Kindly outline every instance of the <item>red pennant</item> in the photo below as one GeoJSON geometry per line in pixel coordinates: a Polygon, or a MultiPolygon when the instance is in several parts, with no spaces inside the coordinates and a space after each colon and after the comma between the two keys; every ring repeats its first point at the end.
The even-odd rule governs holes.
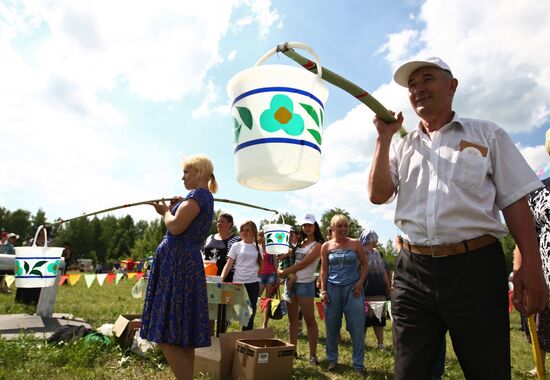
{"type": "Polygon", "coordinates": [[[116,277],[116,274],[112,273],[109,273],[107,276],[107,281],[110,285],[116,277]]]}
{"type": "Polygon", "coordinates": [[[322,302],[317,301],[315,302],[319,315],[320,319],[323,320],[324,320],[324,306],[322,302]]]}
{"type": "Polygon", "coordinates": [[[144,275],[144,273],[142,272],[136,272],[136,279],[139,281],[144,275]]]}
{"type": "Polygon", "coordinates": [[[270,304],[271,298],[264,298],[262,297],[260,301],[260,308],[261,312],[264,312],[268,305],[270,304]]]}
{"type": "Polygon", "coordinates": [[[513,306],[513,290],[509,290],[508,296],[509,300],[509,313],[511,313],[512,312],[514,307],[513,306]]]}
{"type": "Polygon", "coordinates": [[[58,286],[62,286],[64,282],[68,279],[69,276],[67,275],[61,275],[59,280],[58,282],[58,286]]]}

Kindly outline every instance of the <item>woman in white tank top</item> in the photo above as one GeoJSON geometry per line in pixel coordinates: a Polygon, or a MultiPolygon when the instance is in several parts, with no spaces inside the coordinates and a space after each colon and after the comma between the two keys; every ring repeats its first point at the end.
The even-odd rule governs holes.
{"type": "Polygon", "coordinates": [[[315,280],[314,275],[320,259],[320,248],[324,240],[318,224],[312,214],[306,214],[301,223],[300,239],[295,252],[296,259],[295,264],[288,268],[279,271],[279,277],[285,277],[291,273],[295,273],[297,278],[292,290],[290,290],[291,302],[287,302],[287,311],[289,319],[289,333],[291,343],[297,346],[298,328],[298,320],[299,306],[306,324],[309,346],[310,362],[314,364],[319,364],[316,353],[318,338],[318,328],[314,313],[315,280]]]}

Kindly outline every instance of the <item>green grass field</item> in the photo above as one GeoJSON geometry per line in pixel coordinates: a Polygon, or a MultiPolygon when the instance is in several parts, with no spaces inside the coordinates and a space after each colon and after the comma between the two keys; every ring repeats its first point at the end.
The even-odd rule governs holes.
{"type": "MultiPolygon", "coordinates": [[[[103,346],[98,344],[85,345],[82,341],[57,346],[49,345],[44,341],[22,335],[20,339],[9,341],[0,339],[0,379],[42,379],[46,378],[69,379],[173,379],[172,373],[158,350],[143,358],[130,352],[123,352],[118,345],[103,346]]],[[[95,283],[88,289],[83,278],[74,286],[65,285],[59,288],[55,312],[72,314],[85,320],[95,328],[105,323],[114,323],[119,314],[141,314],[143,299],[132,299],[131,289],[137,280],[122,279],[117,286],[105,283],[102,288],[95,283]]],[[[351,344],[348,333],[344,333],[344,340],[340,347],[340,364],[335,372],[329,373],[323,370],[326,366],[324,347],[325,328],[324,323],[318,319],[320,334],[318,353],[321,363],[318,367],[307,362],[307,341],[305,337],[300,337],[297,350],[305,355],[294,361],[293,379],[358,379],[351,366],[351,344]]],[[[517,379],[527,378],[525,372],[533,367],[533,358],[531,350],[520,328],[519,315],[514,311],[511,321],[512,378],[517,379]]],[[[375,340],[373,332],[369,329],[366,342],[365,366],[369,374],[369,379],[393,379],[393,356],[390,350],[382,351],[375,348],[375,340]]],[[[14,292],[10,294],[0,293],[0,314],[29,313],[34,312],[34,308],[14,303],[14,292]]],[[[446,372],[445,379],[461,379],[463,376],[449,340],[447,344],[446,372]]],[[[274,327],[276,338],[287,341],[287,318],[277,321],[270,321],[270,327],[274,327]]],[[[391,321],[386,328],[385,338],[387,347],[391,349],[391,321]]],[[[229,330],[241,330],[235,321],[233,322],[229,330]]],[[[262,314],[256,316],[255,326],[260,326],[262,314]]]]}

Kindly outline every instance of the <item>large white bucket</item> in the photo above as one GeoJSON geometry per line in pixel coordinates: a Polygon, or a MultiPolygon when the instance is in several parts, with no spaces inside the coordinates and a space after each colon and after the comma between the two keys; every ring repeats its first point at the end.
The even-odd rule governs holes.
{"type": "Polygon", "coordinates": [[[42,247],[36,246],[36,241],[39,233],[43,226],[40,226],[37,231],[31,247],[15,247],[16,254],[15,257],[15,278],[16,287],[21,288],[40,288],[53,286],[55,283],[60,264],[63,248],[47,246],[47,235],[45,238],[45,245],[42,247]]]}
{"type": "Polygon", "coordinates": [[[288,253],[289,248],[289,244],[290,230],[291,226],[286,224],[267,224],[262,227],[264,232],[265,244],[265,248],[267,253],[276,255],[280,254],[284,254],[288,253]]]}
{"type": "Polygon", "coordinates": [[[328,97],[328,89],[321,77],[322,71],[318,57],[313,50],[304,44],[289,42],[288,48],[302,48],[310,52],[316,59],[318,74],[316,75],[302,68],[284,65],[259,65],[277,51],[276,47],[267,53],[252,67],[237,74],[229,81],[227,89],[232,103],[232,110],[234,134],[234,156],[237,182],[252,189],[279,191],[293,190],[307,187],[317,182],[320,176],[320,162],[324,113],[324,105],[328,97]]]}

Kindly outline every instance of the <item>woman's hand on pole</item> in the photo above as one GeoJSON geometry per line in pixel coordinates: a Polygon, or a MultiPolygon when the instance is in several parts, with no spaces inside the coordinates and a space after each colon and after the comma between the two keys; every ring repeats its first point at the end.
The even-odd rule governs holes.
{"type": "Polygon", "coordinates": [[[154,202],[150,203],[155,209],[158,214],[162,216],[164,216],[168,210],[169,213],[169,208],[166,204],[164,199],[162,199],[162,200],[158,202],[154,202]]]}

